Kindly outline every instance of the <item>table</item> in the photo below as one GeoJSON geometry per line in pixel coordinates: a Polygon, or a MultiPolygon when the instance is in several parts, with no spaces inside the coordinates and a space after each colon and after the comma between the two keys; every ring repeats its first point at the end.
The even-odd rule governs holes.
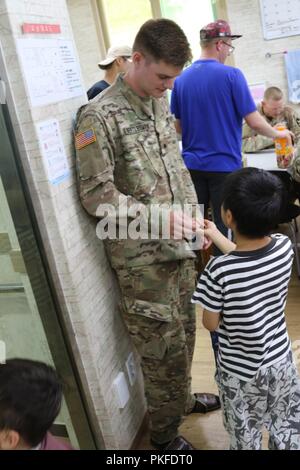
{"type": "Polygon", "coordinates": [[[267,150],[262,150],[256,153],[244,153],[243,156],[244,166],[250,167],[254,167],[270,171],[282,172],[286,172],[288,170],[284,169],[278,168],[277,163],[275,151],[272,149],[265,149],[267,150]]]}

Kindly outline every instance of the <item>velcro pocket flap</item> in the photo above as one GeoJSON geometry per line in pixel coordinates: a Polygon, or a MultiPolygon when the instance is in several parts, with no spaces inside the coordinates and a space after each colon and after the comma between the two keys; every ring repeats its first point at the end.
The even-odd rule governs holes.
{"type": "Polygon", "coordinates": [[[133,299],[126,297],[128,298],[124,298],[125,303],[127,312],[133,314],[139,315],[155,320],[163,322],[172,322],[172,314],[171,307],[168,305],[155,302],[146,301],[138,299],[133,299]]]}

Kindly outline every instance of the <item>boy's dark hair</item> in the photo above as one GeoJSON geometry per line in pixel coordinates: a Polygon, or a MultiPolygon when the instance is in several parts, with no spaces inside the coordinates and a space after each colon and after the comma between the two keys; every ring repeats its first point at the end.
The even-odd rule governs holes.
{"type": "Polygon", "coordinates": [[[149,20],[142,25],[135,39],[133,46],[133,52],[137,51],[143,53],[146,57],[148,56],[157,62],[161,60],[170,65],[183,68],[186,64],[192,60],[192,55],[189,43],[182,29],[172,20],[162,18],[160,19],[153,19],[149,20]]]}
{"type": "Polygon", "coordinates": [[[250,238],[259,238],[267,235],[277,226],[281,219],[286,203],[286,190],[279,178],[267,171],[255,168],[249,167],[237,171],[227,176],[223,191],[223,206],[224,210],[229,209],[232,213],[238,232],[250,238]]]}
{"type": "Polygon", "coordinates": [[[32,447],[36,446],[41,442],[60,411],[62,396],[62,386],[54,369],[50,366],[41,362],[25,359],[15,359],[10,359],[4,364],[0,364],[0,430],[12,430],[17,431],[25,442],[32,447]]]}

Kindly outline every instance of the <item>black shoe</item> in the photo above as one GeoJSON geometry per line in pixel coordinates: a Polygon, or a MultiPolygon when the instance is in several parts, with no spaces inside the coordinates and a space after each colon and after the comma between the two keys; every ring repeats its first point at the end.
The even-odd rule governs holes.
{"type": "Polygon", "coordinates": [[[192,445],[191,443],[181,436],[177,436],[164,450],[196,450],[192,445]]]}
{"type": "Polygon", "coordinates": [[[150,440],[151,443],[153,447],[154,447],[158,450],[196,450],[186,439],[181,436],[178,436],[171,441],[161,444],[157,443],[151,439],[150,440]]]}
{"type": "Polygon", "coordinates": [[[173,441],[169,441],[165,443],[159,443],[155,442],[152,438],[150,438],[150,442],[153,447],[158,450],[163,450],[173,441]]]}
{"type": "Polygon", "coordinates": [[[194,407],[191,412],[192,413],[206,413],[212,411],[218,410],[221,406],[220,404],[220,400],[218,396],[210,393],[194,393],[195,399],[195,403],[194,407]]]}

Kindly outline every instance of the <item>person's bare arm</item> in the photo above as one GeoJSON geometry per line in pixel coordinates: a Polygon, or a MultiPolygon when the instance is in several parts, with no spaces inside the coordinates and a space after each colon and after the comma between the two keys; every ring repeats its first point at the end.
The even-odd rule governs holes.
{"type": "Polygon", "coordinates": [[[249,127],[251,128],[259,134],[263,135],[267,137],[275,139],[278,138],[285,138],[288,140],[288,144],[292,146],[292,141],[293,133],[287,129],[280,131],[273,127],[268,124],[265,120],[259,113],[257,110],[245,116],[245,120],[249,127]]]}
{"type": "Polygon", "coordinates": [[[175,122],[175,127],[176,131],[178,134],[182,134],[182,132],[181,123],[179,119],[176,119],[175,122]]]}
{"type": "Polygon", "coordinates": [[[235,250],[236,246],[235,243],[226,238],[217,228],[215,224],[211,221],[204,219],[204,235],[209,239],[225,254],[235,250]]]}
{"type": "Polygon", "coordinates": [[[220,320],[220,313],[212,312],[208,310],[204,309],[203,311],[203,315],[202,322],[204,327],[208,330],[212,332],[216,330],[218,328],[220,320]]]}

